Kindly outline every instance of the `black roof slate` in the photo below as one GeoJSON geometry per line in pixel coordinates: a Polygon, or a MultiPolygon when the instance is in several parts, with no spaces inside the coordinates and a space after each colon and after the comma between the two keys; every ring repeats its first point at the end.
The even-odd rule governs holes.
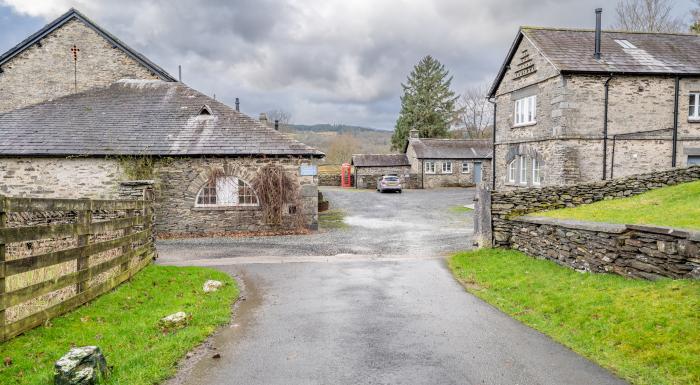
{"type": "Polygon", "coordinates": [[[156,80],[121,80],[108,87],[94,89],[0,114],[0,156],[60,156],[75,155],[98,156],[121,155],[186,156],[216,155],[241,156],[294,156],[323,157],[322,152],[288,137],[270,127],[178,82],[167,82],[156,80]],[[200,114],[203,106],[208,106],[212,115],[200,114]]]}
{"type": "Polygon", "coordinates": [[[403,166],[410,166],[410,162],[405,154],[353,154],[351,164],[357,167],[380,167],[403,166]]]}
{"type": "Polygon", "coordinates": [[[491,159],[492,155],[492,143],[488,140],[472,140],[450,139],[439,139],[411,138],[408,145],[413,147],[417,158],[422,159],[491,159]]]}
{"type": "Polygon", "coordinates": [[[595,30],[562,29],[534,27],[521,27],[498,74],[489,92],[489,96],[494,96],[511,60],[523,38],[528,38],[555,68],[564,73],[636,74],[681,75],[700,75],[700,35],[690,34],[655,33],[605,31],[601,32],[601,56],[599,60],[594,58],[595,30]],[[630,43],[632,47],[625,47],[615,40],[625,40],[630,43]]]}

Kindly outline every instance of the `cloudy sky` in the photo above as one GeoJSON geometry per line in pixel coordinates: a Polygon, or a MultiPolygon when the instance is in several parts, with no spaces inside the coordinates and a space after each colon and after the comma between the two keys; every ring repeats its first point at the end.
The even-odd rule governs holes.
{"type": "MultiPolygon", "coordinates": [[[[144,1],[140,0],[0,0],[0,53],[5,51],[71,7],[75,7],[102,26],[176,76],[178,63],[183,66],[183,81],[192,87],[232,105],[235,97],[241,97],[243,111],[254,116],[263,111],[281,109],[291,112],[293,122],[302,124],[337,123],[392,129],[400,106],[401,83],[414,65],[422,56],[430,54],[442,61],[454,76],[453,89],[459,93],[467,87],[492,80],[504,57],[520,25],[584,27],[591,28],[594,24],[594,7],[604,6],[604,26],[614,22],[613,1],[562,0],[234,0],[193,1],[183,0],[144,1]]],[[[676,0],[675,13],[684,17],[692,6],[692,0],[676,0]]]]}

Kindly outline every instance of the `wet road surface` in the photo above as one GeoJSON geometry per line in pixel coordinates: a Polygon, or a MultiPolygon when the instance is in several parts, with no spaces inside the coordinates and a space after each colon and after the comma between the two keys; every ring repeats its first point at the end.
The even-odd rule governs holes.
{"type": "MultiPolygon", "coordinates": [[[[230,273],[245,285],[243,301],[239,301],[231,326],[216,334],[200,359],[193,357],[169,384],[199,385],[204,384],[289,385],[300,384],[443,384],[544,385],[625,384],[606,371],[541,334],[523,325],[466,292],[452,277],[443,258],[429,258],[468,247],[469,226],[465,227],[468,214],[453,215],[449,208],[461,202],[470,204],[467,190],[446,190],[435,194],[369,195],[363,207],[346,207],[349,217],[359,217],[370,225],[312,235],[304,242],[273,239],[265,240],[278,248],[255,247],[252,241],[211,243],[204,255],[199,252],[201,244],[171,241],[168,255],[162,252],[159,263],[209,265],[230,273]],[[322,245],[318,250],[308,239],[323,239],[334,232],[364,236],[363,246],[372,249],[352,249],[344,254],[341,244],[322,245]],[[411,212],[388,214],[377,207],[391,204],[400,207],[418,207],[411,212]],[[398,248],[406,254],[395,254],[396,248],[382,249],[396,238],[410,245],[398,248]],[[445,224],[443,228],[434,228],[442,215],[445,224]],[[243,251],[235,249],[238,243],[244,244],[243,251]],[[385,197],[407,200],[388,201],[385,197]],[[396,226],[384,226],[386,220],[396,226]],[[408,220],[418,221],[410,227],[408,220]],[[211,358],[217,352],[222,358],[211,358]]],[[[335,203],[349,204],[359,198],[352,195],[372,193],[333,191],[326,194],[335,203]]]]}

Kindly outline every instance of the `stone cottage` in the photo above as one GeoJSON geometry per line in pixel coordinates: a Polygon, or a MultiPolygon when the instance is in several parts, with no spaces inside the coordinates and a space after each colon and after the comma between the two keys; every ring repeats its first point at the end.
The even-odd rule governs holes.
{"type": "Polygon", "coordinates": [[[128,79],[116,82],[108,87],[97,88],[0,114],[0,194],[14,196],[80,198],[116,198],[121,180],[146,176],[155,180],[157,201],[156,210],[156,227],[161,232],[216,232],[268,230],[258,192],[251,184],[261,167],[271,164],[281,166],[299,190],[299,199],[286,207],[283,228],[293,228],[300,213],[306,226],[315,229],[317,222],[317,181],[315,176],[302,173],[301,169],[324,155],[317,150],[287,137],[279,132],[179,82],[128,79]]]}
{"type": "MultiPolygon", "coordinates": [[[[700,163],[700,35],[660,33],[637,33],[557,28],[521,27],[489,93],[496,107],[494,149],[494,188],[501,189],[571,184],[589,181],[602,180],[700,163]]],[[[600,27],[600,9],[597,22],[600,27]]]]}
{"type": "Polygon", "coordinates": [[[415,182],[411,180],[410,170],[411,172],[411,165],[405,154],[353,154],[351,163],[354,168],[354,182],[356,188],[365,189],[375,189],[377,186],[377,182],[383,175],[395,175],[399,177],[403,188],[412,188],[415,182]]]}
{"type": "Polygon", "coordinates": [[[450,187],[462,187],[473,186],[482,182],[488,183],[490,179],[492,144],[487,140],[433,139],[420,138],[418,130],[413,129],[410,133],[409,139],[404,151],[411,166],[410,173],[415,175],[417,186],[421,188],[450,187]]]}
{"type": "Polygon", "coordinates": [[[128,78],[137,79],[159,79],[165,81],[177,81],[173,77],[161,68],[76,10],[71,9],[0,56],[0,113],[24,106],[97,87],[105,87],[120,79],[128,78]]]}

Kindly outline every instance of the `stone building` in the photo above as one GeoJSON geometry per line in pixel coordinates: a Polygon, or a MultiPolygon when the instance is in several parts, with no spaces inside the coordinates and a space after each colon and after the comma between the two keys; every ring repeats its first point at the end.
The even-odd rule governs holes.
{"type": "Polygon", "coordinates": [[[403,188],[411,188],[415,186],[415,180],[410,176],[411,165],[405,154],[353,154],[351,163],[354,168],[354,184],[356,188],[365,189],[375,189],[377,186],[377,182],[383,175],[395,175],[399,177],[403,188]]]}
{"type": "Polygon", "coordinates": [[[450,187],[466,187],[475,185],[482,182],[490,182],[492,145],[489,140],[430,139],[419,138],[418,130],[411,130],[409,139],[404,151],[411,166],[410,173],[416,175],[416,184],[421,188],[450,187]]]}
{"type": "Polygon", "coordinates": [[[323,155],[319,151],[285,136],[272,128],[178,82],[127,79],[118,81],[108,87],[97,88],[0,114],[0,194],[13,196],[79,198],[117,198],[120,181],[146,177],[155,181],[156,200],[156,226],[159,231],[195,233],[269,230],[258,193],[251,184],[261,167],[270,164],[281,166],[299,190],[299,199],[287,205],[281,228],[293,228],[301,215],[306,226],[317,227],[317,181],[315,176],[302,173],[301,169],[323,155]]]}
{"type": "Polygon", "coordinates": [[[176,81],[171,75],[139,53],[131,48],[76,10],[72,9],[67,12],[8,51],[0,56],[0,113],[95,87],[105,87],[120,79],[159,79],[165,81],[176,81]]]}
{"type": "Polygon", "coordinates": [[[700,163],[700,35],[653,33],[639,33],[522,27],[519,31],[488,95],[496,105],[494,149],[494,187],[500,189],[562,185],[613,178],[700,163]]]}

